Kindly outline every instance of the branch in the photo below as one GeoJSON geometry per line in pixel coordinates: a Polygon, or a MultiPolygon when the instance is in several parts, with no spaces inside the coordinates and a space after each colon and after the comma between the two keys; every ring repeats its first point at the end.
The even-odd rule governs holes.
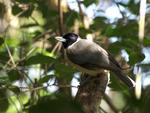
{"type": "Polygon", "coordinates": [[[112,103],[110,98],[108,97],[109,96],[104,93],[103,95],[104,99],[109,106],[113,111],[115,113],[120,113],[112,103]]]}
{"type": "Polygon", "coordinates": [[[35,38],[33,39],[33,43],[40,40],[42,38],[46,35],[48,34],[52,34],[50,35],[53,36],[55,35],[51,33],[53,33],[54,32],[50,29],[48,29],[48,30],[42,33],[35,38]]]}
{"type": "Polygon", "coordinates": [[[119,5],[119,3],[118,3],[114,0],[113,1],[116,5],[117,6],[119,11],[121,14],[124,19],[125,17],[123,10],[122,12],[119,5]]]}
{"type": "Polygon", "coordinates": [[[140,43],[142,44],[143,43],[145,28],[144,30],[145,26],[145,20],[146,6],[146,0],[141,0],[140,3],[140,9],[139,22],[139,29],[138,34],[140,43]]]}
{"type": "MultiPolygon", "coordinates": [[[[46,86],[32,87],[33,88],[25,87],[18,87],[23,90],[25,90],[23,92],[37,91],[38,90],[43,89],[48,87],[55,86],[63,88],[78,88],[78,86],[67,85],[63,85],[52,83],[54,84],[49,84],[46,86]]],[[[0,89],[3,89],[5,87],[0,87],[0,89]]]]}
{"type": "Polygon", "coordinates": [[[11,61],[13,65],[13,67],[16,67],[16,64],[13,57],[11,52],[5,40],[4,44],[6,48],[11,61]]]}
{"type": "Polygon", "coordinates": [[[63,0],[58,0],[58,8],[59,16],[58,21],[59,31],[59,35],[63,35],[64,26],[63,25],[63,13],[61,7],[61,1],[63,0]]]}
{"type": "Polygon", "coordinates": [[[99,109],[100,103],[103,95],[105,91],[107,85],[108,79],[107,73],[103,71],[104,72],[102,72],[96,76],[92,76],[87,74],[84,74],[81,76],[81,80],[80,84],[83,84],[79,87],[75,100],[77,101],[83,106],[85,113],[96,113],[99,109]]]}
{"type": "Polygon", "coordinates": [[[84,23],[84,16],[81,6],[81,2],[78,0],[76,0],[78,4],[79,10],[80,15],[82,23],[84,23]]]}

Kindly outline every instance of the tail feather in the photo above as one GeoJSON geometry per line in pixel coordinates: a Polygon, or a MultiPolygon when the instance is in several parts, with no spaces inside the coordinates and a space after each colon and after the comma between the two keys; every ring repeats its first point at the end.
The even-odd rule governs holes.
{"type": "Polygon", "coordinates": [[[113,71],[119,79],[123,81],[129,88],[131,88],[135,87],[135,83],[134,80],[133,80],[129,77],[123,74],[122,70],[118,69],[120,70],[113,70],[113,71]]]}

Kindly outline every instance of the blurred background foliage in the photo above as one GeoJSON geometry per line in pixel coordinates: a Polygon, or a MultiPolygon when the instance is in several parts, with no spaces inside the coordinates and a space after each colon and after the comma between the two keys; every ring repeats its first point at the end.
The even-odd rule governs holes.
{"type": "MultiPolygon", "coordinates": [[[[142,91],[141,98],[139,99],[129,93],[128,89],[121,84],[115,77],[111,76],[109,87],[107,93],[115,107],[123,113],[146,113],[150,112],[149,103],[150,105],[150,90],[149,86],[150,80],[150,16],[150,1],[147,1],[145,28],[145,35],[141,45],[138,36],[138,28],[139,8],[140,4],[139,0],[64,0],[0,0],[0,113],[76,113],[83,113],[83,111],[79,105],[72,100],[76,93],[79,82],[79,74],[77,70],[65,63],[64,59],[61,55],[61,45],[53,38],[68,32],[73,32],[77,33],[84,38],[92,38],[96,42],[112,53],[122,67],[126,69],[127,74],[134,78],[136,74],[142,74],[142,91]]],[[[99,113],[112,113],[114,112],[106,102],[104,98],[101,104],[99,113]]]]}

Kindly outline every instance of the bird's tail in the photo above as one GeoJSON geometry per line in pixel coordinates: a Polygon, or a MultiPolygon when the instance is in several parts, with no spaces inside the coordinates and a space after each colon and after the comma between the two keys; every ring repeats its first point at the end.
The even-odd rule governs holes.
{"type": "Polygon", "coordinates": [[[118,69],[120,70],[113,70],[113,71],[119,79],[125,83],[129,88],[131,88],[135,87],[135,83],[134,80],[133,80],[129,77],[123,74],[122,70],[118,69]]]}

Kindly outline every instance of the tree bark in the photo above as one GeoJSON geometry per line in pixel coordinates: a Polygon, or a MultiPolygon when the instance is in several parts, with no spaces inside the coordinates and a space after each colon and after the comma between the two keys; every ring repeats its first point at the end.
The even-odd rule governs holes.
{"type": "Polygon", "coordinates": [[[98,111],[100,104],[103,94],[105,91],[108,81],[108,73],[104,71],[102,72],[96,76],[92,76],[87,74],[83,74],[81,77],[81,79],[80,84],[81,84],[78,90],[75,100],[79,102],[83,108],[85,112],[86,113],[96,113],[98,111]]]}

